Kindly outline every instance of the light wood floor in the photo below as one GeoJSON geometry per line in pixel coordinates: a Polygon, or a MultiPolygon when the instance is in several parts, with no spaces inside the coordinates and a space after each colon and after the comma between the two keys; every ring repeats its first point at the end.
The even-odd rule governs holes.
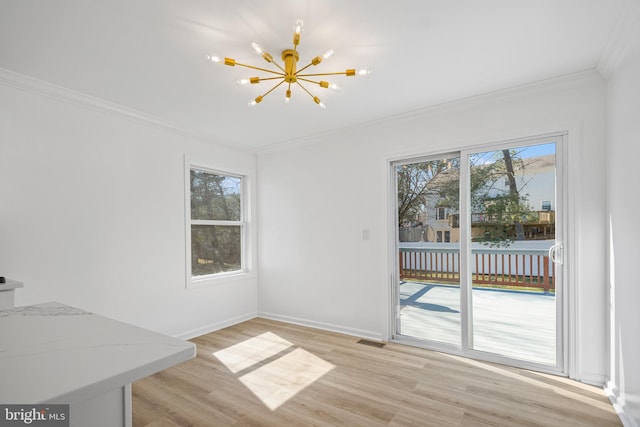
{"type": "Polygon", "coordinates": [[[262,319],[256,319],[193,339],[199,350],[196,358],[133,384],[133,427],[188,426],[402,426],[594,426],[601,427],[622,425],[601,389],[557,377],[458,357],[391,343],[380,348],[358,343],[358,338],[262,319]]]}

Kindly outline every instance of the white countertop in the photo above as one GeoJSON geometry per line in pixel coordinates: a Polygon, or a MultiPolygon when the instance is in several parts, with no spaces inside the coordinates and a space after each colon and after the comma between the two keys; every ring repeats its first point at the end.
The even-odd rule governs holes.
{"type": "Polygon", "coordinates": [[[9,279],[6,279],[6,283],[0,283],[0,292],[3,291],[13,290],[14,289],[23,287],[23,283],[9,279]]]}
{"type": "Polygon", "coordinates": [[[195,344],[130,325],[58,303],[47,303],[0,311],[0,404],[69,403],[80,402],[120,387],[194,357],[196,352],[195,344]]]}

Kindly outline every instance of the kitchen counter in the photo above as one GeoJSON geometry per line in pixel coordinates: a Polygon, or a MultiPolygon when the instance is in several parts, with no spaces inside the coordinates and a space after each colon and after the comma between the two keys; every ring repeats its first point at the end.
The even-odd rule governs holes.
{"type": "Polygon", "coordinates": [[[15,289],[23,287],[23,283],[9,279],[5,279],[7,283],[0,283],[0,310],[10,309],[14,307],[14,299],[15,301],[14,293],[15,289]]]}
{"type": "Polygon", "coordinates": [[[189,359],[195,357],[195,344],[170,337],[58,303],[37,304],[0,311],[0,404],[22,404],[53,403],[70,404],[70,426],[131,426],[131,408],[130,383],[189,359]]]}

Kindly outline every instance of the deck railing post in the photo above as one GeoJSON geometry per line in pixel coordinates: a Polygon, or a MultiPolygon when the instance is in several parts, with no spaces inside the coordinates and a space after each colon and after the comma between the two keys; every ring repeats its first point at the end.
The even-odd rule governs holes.
{"type": "Polygon", "coordinates": [[[549,259],[548,257],[543,255],[543,287],[545,294],[549,293],[550,287],[549,278],[550,280],[549,269],[549,259]]]}
{"type": "MultiPolygon", "coordinates": [[[[483,249],[477,249],[472,252],[471,268],[472,282],[474,286],[482,284],[503,287],[535,288],[547,294],[553,291],[555,287],[555,266],[546,255],[547,251],[536,249],[507,249],[503,250],[483,249]]],[[[401,248],[398,254],[398,266],[400,279],[412,279],[420,281],[430,281],[446,283],[458,283],[459,277],[459,253],[456,249],[444,248],[418,247],[414,248],[401,248]]]]}

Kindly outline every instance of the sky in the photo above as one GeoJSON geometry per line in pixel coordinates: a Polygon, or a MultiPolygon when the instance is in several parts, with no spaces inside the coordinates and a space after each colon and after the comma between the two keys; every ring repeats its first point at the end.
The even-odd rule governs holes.
{"type": "Polygon", "coordinates": [[[531,146],[517,150],[520,154],[520,158],[525,158],[534,157],[552,154],[555,154],[555,150],[556,146],[555,142],[550,143],[531,146]]]}
{"type": "MultiPolygon", "coordinates": [[[[553,154],[555,154],[556,146],[555,142],[528,146],[522,146],[513,148],[516,153],[516,157],[522,159],[543,156],[553,154]]],[[[471,155],[473,165],[490,164],[496,161],[496,159],[501,159],[502,155],[501,150],[493,150],[491,151],[475,153],[471,155]]]]}

